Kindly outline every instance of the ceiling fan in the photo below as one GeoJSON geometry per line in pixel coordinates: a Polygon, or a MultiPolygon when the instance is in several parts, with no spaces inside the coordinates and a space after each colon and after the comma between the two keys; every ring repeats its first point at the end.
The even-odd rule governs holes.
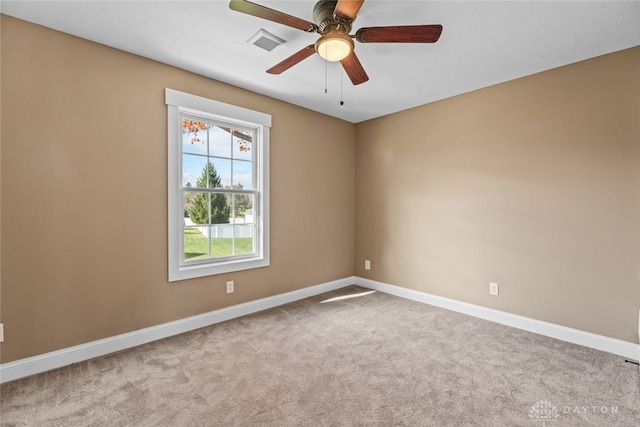
{"type": "Polygon", "coordinates": [[[315,5],[313,11],[314,23],[287,14],[261,5],[244,0],[231,0],[229,7],[236,11],[272,21],[308,32],[315,32],[321,35],[315,44],[305,47],[266,71],[271,74],[279,74],[287,70],[315,53],[329,61],[340,61],[346,73],[354,85],[366,82],[369,78],[354,51],[354,39],[361,43],[433,43],[438,40],[442,31],[442,25],[422,25],[369,27],[361,28],[353,35],[348,34],[365,0],[319,0],[315,5]]]}

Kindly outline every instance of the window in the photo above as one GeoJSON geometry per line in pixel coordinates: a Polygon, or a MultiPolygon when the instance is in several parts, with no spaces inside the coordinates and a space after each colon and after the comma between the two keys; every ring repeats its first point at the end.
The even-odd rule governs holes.
{"type": "Polygon", "coordinates": [[[267,266],[269,265],[269,182],[268,168],[270,115],[169,89],[165,89],[168,110],[168,209],[169,281],[174,281],[267,266]]]}

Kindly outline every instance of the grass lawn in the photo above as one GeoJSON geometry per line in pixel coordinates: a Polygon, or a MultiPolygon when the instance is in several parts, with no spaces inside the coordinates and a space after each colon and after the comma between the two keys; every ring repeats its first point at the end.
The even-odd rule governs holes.
{"type": "MultiPolygon", "coordinates": [[[[202,234],[197,228],[184,228],[184,243],[185,259],[197,259],[209,257],[209,239],[202,234]]],[[[213,238],[211,241],[211,257],[221,257],[233,255],[233,239],[229,238],[213,238]]],[[[235,238],[235,254],[253,253],[253,240],[250,236],[245,238],[235,238]]]]}

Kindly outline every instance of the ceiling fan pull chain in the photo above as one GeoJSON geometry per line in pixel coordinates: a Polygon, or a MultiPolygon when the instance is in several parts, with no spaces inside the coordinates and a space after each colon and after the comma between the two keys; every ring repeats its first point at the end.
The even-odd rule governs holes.
{"type": "Polygon", "coordinates": [[[328,61],[325,61],[325,94],[329,93],[328,92],[327,88],[328,86],[328,61]]]}
{"type": "Polygon", "coordinates": [[[343,80],[344,72],[341,67],[340,70],[340,100],[339,104],[342,106],[344,105],[343,96],[343,80]]]}

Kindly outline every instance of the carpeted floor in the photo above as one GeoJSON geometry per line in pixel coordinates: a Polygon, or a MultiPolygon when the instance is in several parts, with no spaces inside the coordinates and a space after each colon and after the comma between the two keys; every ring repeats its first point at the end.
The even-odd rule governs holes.
{"type": "Polygon", "coordinates": [[[258,426],[530,426],[640,425],[640,405],[638,367],[617,356],[578,346],[378,292],[353,286],[139,347],[1,385],[1,426],[258,426]]]}

